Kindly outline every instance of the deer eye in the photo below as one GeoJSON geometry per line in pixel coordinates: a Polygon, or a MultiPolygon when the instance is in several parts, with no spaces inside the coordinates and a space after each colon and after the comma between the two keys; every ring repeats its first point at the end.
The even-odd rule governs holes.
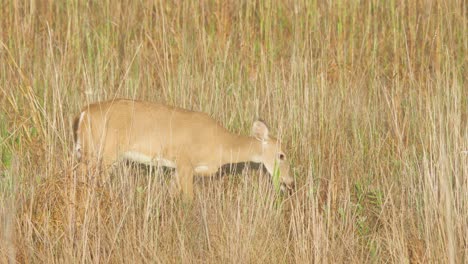
{"type": "Polygon", "coordinates": [[[279,155],[279,159],[283,161],[286,159],[285,154],[281,153],[279,155]]]}

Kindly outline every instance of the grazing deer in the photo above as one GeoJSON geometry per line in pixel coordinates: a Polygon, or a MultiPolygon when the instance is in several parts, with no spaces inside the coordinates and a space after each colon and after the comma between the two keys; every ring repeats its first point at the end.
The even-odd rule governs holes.
{"type": "Polygon", "coordinates": [[[227,164],[247,162],[262,163],[266,168],[270,175],[279,174],[282,192],[293,188],[294,180],[289,174],[289,164],[278,140],[270,136],[268,127],[261,121],[254,121],[252,128],[252,136],[237,135],[230,132],[206,114],[160,104],[134,100],[116,99],[108,101],[91,104],[84,108],[74,121],[73,125],[76,157],[82,162],[97,160],[104,168],[108,168],[116,162],[123,160],[129,160],[140,163],[151,165],[175,168],[176,172],[171,184],[171,193],[183,193],[188,199],[193,199],[193,175],[207,176],[216,173],[222,165],[227,164]]]}

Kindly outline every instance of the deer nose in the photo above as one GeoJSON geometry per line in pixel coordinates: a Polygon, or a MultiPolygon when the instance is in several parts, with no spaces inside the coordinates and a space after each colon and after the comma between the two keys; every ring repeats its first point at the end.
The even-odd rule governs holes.
{"type": "Polygon", "coordinates": [[[292,177],[282,178],[282,187],[284,188],[280,188],[284,191],[287,191],[288,193],[293,191],[295,186],[295,183],[293,178],[292,177]]]}
{"type": "Polygon", "coordinates": [[[283,183],[287,186],[294,186],[294,180],[293,178],[288,176],[289,177],[283,177],[282,179],[282,183],[283,183]]]}

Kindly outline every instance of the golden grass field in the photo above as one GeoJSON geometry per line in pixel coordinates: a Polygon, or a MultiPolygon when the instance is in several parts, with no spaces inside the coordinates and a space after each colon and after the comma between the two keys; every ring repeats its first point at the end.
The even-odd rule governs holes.
{"type": "Polygon", "coordinates": [[[6,0],[0,7],[0,263],[468,263],[468,87],[467,82],[468,12],[467,2],[462,0],[370,1],[145,1],[24,1],[6,0]],[[260,117],[267,121],[273,133],[280,136],[293,167],[297,189],[292,196],[282,196],[276,193],[268,176],[256,170],[244,170],[232,176],[196,179],[194,203],[188,204],[169,198],[166,186],[171,172],[129,164],[121,164],[106,177],[97,172],[84,182],[75,172],[71,126],[73,117],[88,103],[116,97],[137,98],[207,112],[234,133],[248,134],[253,120],[260,117]]]}

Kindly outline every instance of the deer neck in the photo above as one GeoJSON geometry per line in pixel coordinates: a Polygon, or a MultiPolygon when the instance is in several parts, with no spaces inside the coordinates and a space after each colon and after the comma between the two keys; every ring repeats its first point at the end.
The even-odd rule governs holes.
{"type": "Polygon", "coordinates": [[[261,163],[262,147],[261,142],[254,138],[249,136],[235,135],[230,141],[224,156],[224,161],[227,163],[253,162],[257,163],[261,163]]]}

